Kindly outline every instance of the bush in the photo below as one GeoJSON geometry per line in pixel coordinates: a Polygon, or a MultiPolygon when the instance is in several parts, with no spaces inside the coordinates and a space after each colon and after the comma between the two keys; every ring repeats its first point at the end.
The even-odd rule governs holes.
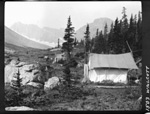
{"type": "Polygon", "coordinates": [[[40,96],[44,94],[44,93],[43,89],[39,89],[30,85],[26,85],[22,86],[22,92],[24,95],[24,97],[35,96],[40,96]]]}
{"type": "Polygon", "coordinates": [[[57,62],[60,64],[64,64],[66,60],[61,59],[57,62]]]}
{"type": "Polygon", "coordinates": [[[134,87],[126,88],[124,92],[125,94],[125,96],[126,94],[128,98],[131,99],[138,99],[142,94],[141,88],[142,87],[138,86],[136,87],[132,88],[134,87]]]}
{"type": "Polygon", "coordinates": [[[128,80],[133,81],[134,81],[138,78],[137,73],[137,71],[135,70],[130,70],[127,75],[128,79],[128,80]]]}
{"type": "Polygon", "coordinates": [[[75,54],[75,57],[84,58],[84,52],[79,52],[75,54]]]}

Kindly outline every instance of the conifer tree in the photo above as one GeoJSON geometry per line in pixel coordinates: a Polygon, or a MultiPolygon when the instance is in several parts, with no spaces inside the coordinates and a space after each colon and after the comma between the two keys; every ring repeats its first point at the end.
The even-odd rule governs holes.
{"type": "Polygon", "coordinates": [[[71,76],[70,72],[71,58],[71,56],[72,58],[71,53],[73,49],[74,41],[74,27],[72,27],[72,24],[70,16],[69,16],[68,20],[67,27],[65,30],[65,34],[64,39],[65,41],[62,46],[62,50],[66,53],[66,62],[64,63],[65,69],[64,69],[66,84],[69,88],[70,87],[71,79],[70,81],[71,76]]]}
{"type": "Polygon", "coordinates": [[[116,18],[114,28],[114,33],[113,37],[114,35],[113,40],[113,51],[117,54],[121,53],[122,51],[122,47],[118,47],[122,45],[122,43],[121,39],[122,41],[121,36],[121,21],[120,24],[118,18],[116,18]]]}
{"type": "Polygon", "coordinates": [[[87,23],[86,32],[83,34],[85,34],[84,39],[85,37],[85,44],[84,42],[85,52],[85,64],[89,63],[88,62],[88,54],[90,53],[91,49],[90,40],[90,36],[89,25],[87,23]]]}
{"type": "Polygon", "coordinates": [[[112,52],[113,54],[113,38],[114,40],[113,35],[114,34],[113,30],[114,32],[113,27],[113,22],[111,25],[110,31],[108,35],[108,41],[107,46],[109,51],[107,52],[111,54],[112,52]]]}
{"type": "MultiPolygon", "coordinates": [[[[132,50],[133,50],[134,47],[133,47],[135,40],[134,41],[135,37],[135,32],[134,28],[135,30],[134,24],[133,15],[131,15],[129,27],[128,32],[128,39],[127,40],[132,50]]],[[[129,49],[128,48],[128,50],[129,50],[129,49]]]]}
{"type": "Polygon", "coordinates": [[[108,29],[107,22],[104,27],[104,43],[105,49],[105,53],[108,53],[108,43],[107,45],[108,39],[108,29]]]}
{"type": "Polygon", "coordinates": [[[94,53],[96,42],[96,41],[99,36],[99,29],[96,30],[96,34],[95,38],[93,37],[91,41],[91,43],[92,51],[90,52],[94,53]]]}
{"type": "Polygon", "coordinates": [[[22,94],[23,96],[21,85],[22,87],[21,83],[22,79],[20,77],[20,72],[18,68],[17,71],[14,75],[15,80],[12,80],[11,85],[12,88],[16,90],[17,94],[16,99],[15,99],[17,104],[15,105],[20,105],[23,99],[22,98],[22,94]]]}
{"type": "Polygon", "coordinates": [[[98,36],[99,37],[95,37],[95,41],[93,53],[99,53],[97,54],[105,53],[106,52],[105,45],[105,39],[104,39],[102,31],[101,30],[98,36]]]}
{"type": "Polygon", "coordinates": [[[122,48],[122,53],[126,52],[128,47],[127,46],[126,42],[128,38],[128,33],[127,35],[128,29],[128,21],[126,13],[126,9],[127,8],[123,7],[123,12],[122,10],[123,17],[122,15],[122,20],[120,21],[122,21],[121,25],[122,23],[121,27],[121,31],[122,43],[123,43],[122,46],[123,50],[122,48]]]}
{"type": "Polygon", "coordinates": [[[107,22],[104,27],[104,37],[106,40],[107,42],[108,40],[108,29],[107,22]]]}
{"type": "Polygon", "coordinates": [[[59,41],[59,37],[58,40],[58,49],[60,46],[59,41]]]}
{"type": "Polygon", "coordinates": [[[74,46],[78,45],[77,44],[77,40],[75,36],[74,42],[74,46]]]}
{"type": "MultiPolygon", "coordinates": [[[[142,48],[142,33],[143,35],[142,30],[142,21],[141,12],[139,12],[138,15],[137,30],[137,50],[141,50],[142,48]]],[[[140,51],[137,53],[140,57],[142,55],[141,51],[140,51]]]]}

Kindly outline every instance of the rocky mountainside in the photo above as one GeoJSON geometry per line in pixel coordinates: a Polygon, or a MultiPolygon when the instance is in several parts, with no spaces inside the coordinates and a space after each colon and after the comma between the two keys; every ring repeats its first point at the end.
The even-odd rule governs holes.
{"type": "MultiPolygon", "coordinates": [[[[24,35],[32,39],[32,38],[37,40],[44,41],[51,43],[53,43],[57,44],[58,40],[58,38],[62,39],[64,35],[64,29],[60,28],[62,29],[56,29],[47,27],[41,28],[36,25],[32,24],[24,24],[20,22],[16,22],[18,23],[14,23],[11,27],[11,29],[15,31],[20,34],[24,35]]],[[[107,23],[108,27],[108,31],[110,30],[110,26],[113,21],[114,20],[112,20],[108,18],[97,18],[99,19],[95,19],[92,23],[89,23],[90,29],[91,37],[95,36],[97,27],[98,29],[103,31],[104,29],[105,24],[107,23]]],[[[86,31],[86,25],[83,26],[76,31],[75,37],[80,41],[82,38],[83,40],[85,29],[86,31]]],[[[62,43],[62,40],[60,40],[60,43],[62,43]]]]}
{"type": "MultiPolygon", "coordinates": [[[[110,27],[113,21],[114,20],[112,20],[108,18],[97,18],[99,19],[95,19],[92,23],[89,23],[90,35],[91,39],[92,38],[96,35],[96,31],[98,28],[100,32],[101,30],[104,31],[104,27],[107,22],[108,29],[108,33],[110,31],[110,27]]],[[[88,25],[85,25],[83,26],[79,29],[76,31],[76,37],[79,41],[84,38],[84,34],[86,30],[86,26],[88,25]]]]}
{"type": "Polygon", "coordinates": [[[40,49],[45,49],[50,48],[50,46],[39,43],[31,40],[25,37],[20,35],[20,34],[17,33],[5,26],[5,43],[13,44],[14,45],[24,47],[28,47],[40,49]]]}
{"type": "Polygon", "coordinates": [[[28,37],[32,39],[35,39],[41,41],[45,41],[50,43],[54,43],[52,42],[56,43],[58,42],[58,38],[61,37],[63,37],[64,33],[64,29],[56,29],[47,27],[41,28],[39,26],[32,24],[24,24],[20,22],[16,22],[18,23],[14,23],[11,27],[11,29],[19,33],[28,37]]]}

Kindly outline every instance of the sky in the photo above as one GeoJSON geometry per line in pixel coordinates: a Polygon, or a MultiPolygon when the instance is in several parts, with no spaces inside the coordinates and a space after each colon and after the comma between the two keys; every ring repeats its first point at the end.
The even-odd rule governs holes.
{"type": "Polygon", "coordinates": [[[25,24],[35,24],[39,26],[40,27],[49,27],[58,29],[62,28],[66,28],[69,15],[70,17],[71,15],[72,26],[75,27],[75,30],[79,29],[79,28],[88,23],[92,23],[95,19],[103,17],[106,17],[111,19],[114,20],[118,17],[120,20],[122,16],[122,14],[121,14],[123,7],[126,7],[126,12],[128,19],[130,18],[131,14],[138,14],[138,12],[142,10],[141,2],[139,1],[127,1],[129,2],[122,1],[118,2],[116,1],[112,2],[100,1],[78,2],[59,2],[55,1],[47,2],[37,2],[33,1],[27,2],[28,1],[20,2],[13,2],[7,1],[9,2],[5,2],[5,25],[8,27],[12,26],[15,22],[21,22],[25,24]]]}

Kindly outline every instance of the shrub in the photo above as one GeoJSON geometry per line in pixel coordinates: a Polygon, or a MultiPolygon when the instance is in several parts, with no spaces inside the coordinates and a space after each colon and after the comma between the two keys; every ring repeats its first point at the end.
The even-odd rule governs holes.
{"type": "Polygon", "coordinates": [[[66,60],[61,59],[57,62],[60,64],[64,64],[66,60]]]}
{"type": "Polygon", "coordinates": [[[126,88],[124,92],[126,96],[130,99],[138,99],[141,95],[142,94],[141,87],[139,86],[135,87],[132,87],[126,88]]]}
{"type": "Polygon", "coordinates": [[[84,58],[84,52],[77,52],[75,55],[75,57],[84,58]]]}

